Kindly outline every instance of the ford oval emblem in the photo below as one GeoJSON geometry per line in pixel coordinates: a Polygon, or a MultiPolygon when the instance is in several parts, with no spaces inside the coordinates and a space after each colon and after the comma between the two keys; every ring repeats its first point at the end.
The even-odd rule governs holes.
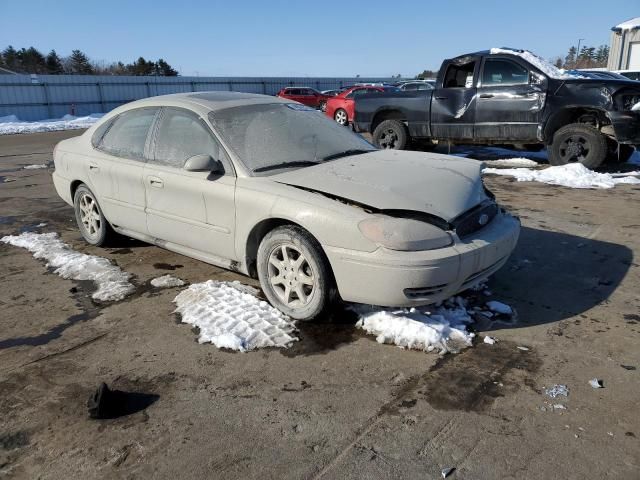
{"type": "Polygon", "coordinates": [[[478,220],[479,225],[483,226],[487,224],[489,220],[489,217],[486,213],[482,213],[484,214],[481,214],[478,220]]]}

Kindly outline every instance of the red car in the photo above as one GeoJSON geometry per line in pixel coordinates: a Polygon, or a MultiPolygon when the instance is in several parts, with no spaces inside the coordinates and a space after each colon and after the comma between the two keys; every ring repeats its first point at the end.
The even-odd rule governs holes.
{"type": "Polygon", "coordinates": [[[307,87],[287,87],[280,90],[277,94],[278,97],[284,98],[296,101],[305,105],[323,110],[330,96],[321,93],[314,89],[307,87]]]}
{"type": "Polygon", "coordinates": [[[354,117],[355,96],[367,93],[381,92],[398,89],[396,87],[376,86],[356,86],[342,92],[334,97],[331,97],[327,100],[325,114],[334,119],[338,124],[346,126],[351,122],[354,117]]]}

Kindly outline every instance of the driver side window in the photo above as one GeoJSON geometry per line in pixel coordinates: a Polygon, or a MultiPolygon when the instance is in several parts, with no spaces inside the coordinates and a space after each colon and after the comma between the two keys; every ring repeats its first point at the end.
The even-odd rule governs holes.
{"type": "Polygon", "coordinates": [[[503,59],[487,59],[484,65],[482,79],[482,86],[510,85],[529,84],[529,71],[525,68],[509,60],[503,59]]]}
{"type": "Polygon", "coordinates": [[[186,160],[195,155],[207,154],[214,158],[222,161],[223,151],[219,144],[207,127],[197,115],[183,110],[172,108],[164,108],[156,136],[154,157],[152,162],[176,168],[183,168],[186,160]]]}

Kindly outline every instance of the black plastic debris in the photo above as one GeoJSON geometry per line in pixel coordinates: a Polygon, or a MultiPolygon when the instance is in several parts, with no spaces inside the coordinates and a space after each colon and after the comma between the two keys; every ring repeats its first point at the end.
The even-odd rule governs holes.
{"type": "Polygon", "coordinates": [[[631,365],[625,365],[621,364],[620,366],[626,370],[631,371],[635,371],[636,369],[636,367],[631,365]]]}
{"type": "Polygon", "coordinates": [[[128,392],[117,390],[110,390],[106,383],[102,383],[90,398],[87,403],[89,417],[95,419],[111,419],[129,415],[136,413],[145,409],[154,403],[159,399],[159,395],[153,394],[134,392],[128,392]]]}

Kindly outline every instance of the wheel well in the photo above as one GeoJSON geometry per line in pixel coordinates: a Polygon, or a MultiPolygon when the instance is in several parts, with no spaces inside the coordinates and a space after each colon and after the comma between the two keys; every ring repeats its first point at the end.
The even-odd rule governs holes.
{"type": "Polygon", "coordinates": [[[573,123],[581,123],[590,125],[600,130],[604,126],[609,124],[610,122],[605,112],[597,109],[581,108],[569,108],[560,111],[550,118],[545,126],[544,133],[545,143],[552,143],[553,136],[558,129],[566,125],[573,123]]]}
{"type": "Polygon", "coordinates": [[[73,202],[75,192],[80,185],[84,183],[83,182],[79,180],[76,180],[71,183],[70,188],[71,198],[73,202]]]}
{"type": "Polygon", "coordinates": [[[370,131],[372,134],[380,123],[386,120],[395,120],[406,121],[406,117],[404,113],[398,110],[383,110],[377,113],[376,113],[370,127],[370,131]]]}
{"type": "Polygon", "coordinates": [[[289,220],[278,218],[270,218],[262,221],[253,227],[247,239],[245,254],[247,270],[249,274],[252,278],[257,278],[257,268],[256,264],[257,260],[257,254],[260,243],[266,234],[278,227],[286,225],[292,225],[304,228],[298,224],[289,220]]]}

